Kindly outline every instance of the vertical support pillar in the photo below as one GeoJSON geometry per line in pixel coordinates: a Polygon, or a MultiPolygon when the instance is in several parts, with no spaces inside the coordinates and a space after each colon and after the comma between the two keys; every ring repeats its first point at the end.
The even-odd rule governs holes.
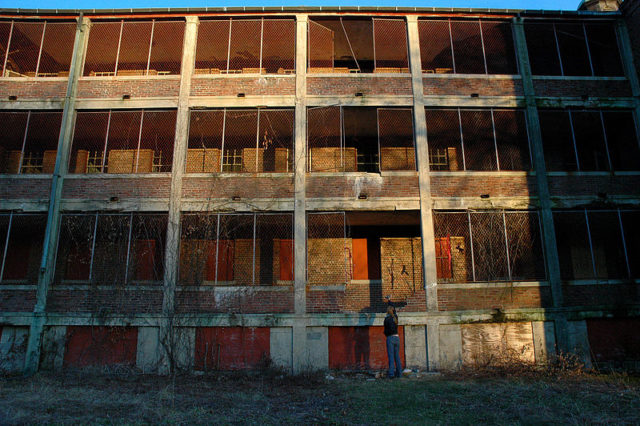
{"type": "Polygon", "coordinates": [[[174,144],[171,187],[168,216],[168,224],[165,248],[162,315],[160,326],[160,347],[162,351],[162,361],[159,368],[161,373],[168,373],[171,366],[175,366],[176,356],[174,350],[176,345],[175,320],[175,296],[178,277],[178,267],[181,229],[180,222],[182,190],[182,180],[185,167],[190,116],[189,103],[192,76],[195,64],[195,54],[197,39],[198,18],[190,15],[186,20],[186,26],[184,34],[181,75],[174,144]]]}
{"type": "Polygon", "coordinates": [[[294,165],[295,169],[294,182],[294,257],[295,261],[294,274],[294,310],[296,319],[293,326],[292,357],[292,367],[293,373],[298,373],[306,367],[306,281],[306,205],[305,200],[306,170],[307,166],[306,161],[307,128],[306,95],[307,39],[308,15],[296,15],[296,77],[294,151],[294,165]]]}
{"type": "MultiPolygon", "coordinates": [[[[428,145],[422,70],[420,54],[418,23],[417,16],[411,15],[407,17],[409,57],[410,67],[412,78],[414,127],[419,183],[421,231],[423,266],[423,282],[426,292],[426,298],[427,312],[438,312],[437,291],[437,278],[433,216],[430,182],[428,145]]],[[[427,321],[427,356],[429,369],[437,369],[439,352],[438,343],[438,324],[427,321]]]]}
{"type": "Polygon", "coordinates": [[[89,23],[81,14],[78,18],[73,53],[71,61],[67,89],[64,102],[63,113],[57,149],[56,162],[52,178],[48,214],[37,286],[36,300],[30,329],[24,368],[25,375],[32,375],[38,370],[44,327],[46,320],[46,304],[49,287],[53,279],[56,249],[59,235],[61,202],[63,180],[67,173],[69,152],[72,139],[75,116],[74,111],[78,84],[78,80],[82,72],[81,67],[86,46],[86,35],[89,23]]]}
{"type": "Polygon", "coordinates": [[[629,82],[634,100],[634,113],[636,134],[640,137],[640,84],[634,61],[630,38],[626,24],[622,19],[618,19],[616,27],[616,30],[618,37],[620,51],[624,72],[629,82]]]}
{"type": "MultiPolygon", "coordinates": [[[[546,255],[546,265],[551,289],[554,308],[562,308],[563,301],[562,285],[552,210],[544,156],[543,144],[530,63],[522,18],[513,18],[514,38],[525,98],[527,124],[536,176],[536,180],[541,216],[543,244],[546,255]]],[[[562,326],[567,322],[561,319],[555,323],[558,343],[561,349],[566,348],[566,327],[562,326]]]]}

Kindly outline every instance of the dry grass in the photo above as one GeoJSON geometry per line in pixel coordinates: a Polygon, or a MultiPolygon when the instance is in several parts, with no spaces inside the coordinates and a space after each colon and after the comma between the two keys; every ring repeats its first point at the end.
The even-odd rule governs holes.
{"type": "Polygon", "coordinates": [[[375,379],[366,374],[338,374],[334,380],[326,380],[319,374],[290,377],[273,370],[249,373],[221,373],[203,376],[161,377],[131,375],[127,377],[83,372],[41,375],[26,379],[16,377],[0,379],[0,424],[47,423],[64,423],[133,424],[164,423],[180,424],[205,423],[241,424],[252,423],[280,424],[287,423],[382,424],[419,423],[490,423],[495,424],[518,423],[566,423],[575,424],[598,423],[635,424],[640,423],[640,378],[623,375],[565,374],[561,372],[553,375],[544,373],[507,376],[487,373],[472,375],[467,371],[458,374],[422,375],[399,380],[375,379]]]}

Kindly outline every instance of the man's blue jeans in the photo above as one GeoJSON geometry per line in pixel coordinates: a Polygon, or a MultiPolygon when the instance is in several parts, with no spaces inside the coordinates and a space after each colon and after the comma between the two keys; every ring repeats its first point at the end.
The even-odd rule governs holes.
{"type": "Polygon", "coordinates": [[[399,348],[400,344],[398,336],[387,336],[386,340],[388,359],[389,364],[388,375],[390,377],[400,377],[402,372],[402,368],[400,359],[399,348]]]}

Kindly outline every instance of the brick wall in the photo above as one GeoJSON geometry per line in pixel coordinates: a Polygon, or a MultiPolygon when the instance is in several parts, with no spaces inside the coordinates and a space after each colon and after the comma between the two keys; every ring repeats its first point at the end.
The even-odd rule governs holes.
{"type": "Polygon", "coordinates": [[[125,198],[169,198],[171,177],[166,176],[161,176],[150,178],[111,178],[97,176],[93,176],[89,178],[69,179],[64,180],[63,193],[63,198],[68,199],[80,198],[81,199],[108,199],[112,197],[125,198]]]}
{"type": "Polygon", "coordinates": [[[523,96],[522,83],[520,79],[506,78],[463,78],[448,77],[446,78],[423,78],[423,91],[425,96],[438,96],[456,94],[466,96],[476,93],[480,96],[523,96]]]}
{"type": "Polygon", "coordinates": [[[214,288],[208,291],[195,291],[185,287],[179,287],[176,293],[176,313],[241,313],[245,314],[260,313],[293,313],[293,289],[289,288],[285,291],[279,290],[283,287],[277,287],[272,290],[262,288],[256,291],[250,287],[227,290],[218,290],[214,288]]]}
{"type": "Polygon", "coordinates": [[[0,312],[32,312],[35,306],[36,300],[36,290],[10,290],[0,289],[0,312]]]}
{"type": "Polygon", "coordinates": [[[449,288],[445,285],[438,286],[438,302],[440,311],[466,310],[479,309],[494,309],[527,308],[548,307],[552,306],[551,292],[549,287],[517,287],[495,288],[449,288]]]}
{"type": "Polygon", "coordinates": [[[612,80],[608,81],[592,80],[580,80],[558,79],[546,80],[534,79],[534,88],[536,96],[553,97],[580,97],[584,96],[595,97],[622,97],[631,96],[630,86],[626,80],[612,80]]]}
{"type": "Polygon", "coordinates": [[[365,177],[357,176],[316,176],[312,173],[306,177],[306,198],[356,198],[361,194],[366,194],[369,199],[380,197],[391,197],[395,198],[406,197],[419,197],[419,187],[417,174],[413,175],[393,176],[383,176],[372,174],[365,177]]]}
{"type": "Polygon", "coordinates": [[[139,97],[143,98],[148,97],[177,97],[179,93],[180,78],[177,75],[175,78],[123,79],[125,78],[85,79],[79,79],[77,98],[122,98],[122,95],[128,94],[133,98],[139,97]]]}
{"type": "Polygon", "coordinates": [[[49,199],[51,187],[51,177],[35,178],[28,177],[30,178],[8,178],[0,179],[0,199],[30,199],[34,200],[45,199],[49,199]]]}
{"type": "Polygon", "coordinates": [[[584,285],[567,285],[563,286],[564,302],[565,306],[588,306],[613,305],[620,307],[636,303],[640,303],[640,285],[633,283],[629,284],[584,285]]]}
{"type": "Polygon", "coordinates": [[[443,176],[435,173],[431,175],[431,192],[433,197],[445,197],[478,196],[484,194],[488,194],[491,196],[514,197],[527,196],[536,196],[535,176],[528,176],[521,174],[510,176],[443,176]]]}
{"type": "Polygon", "coordinates": [[[109,314],[160,313],[162,306],[162,289],[152,290],[107,289],[73,290],[64,290],[53,288],[48,292],[47,307],[48,312],[66,313],[75,312],[80,313],[109,314]]]}
{"type": "Polygon", "coordinates": [[[327,95],[342,96],[340,95],[353,96],[357,92],[361,92],[364,96],[371,95],[390,95],[411,96],[412,92],[411,77],[346,77],[315,77],[307,76],[307,94],[311,96],[320,95],[327,95]]]}
{"type": "Polygon", "coordinates": [[[566,176],[548,176],[550,194],[553,196],[594,196],[601,192],[610,195],[640,195],[640,176],[616,176],[612,175],[602,176],[581,176],[570,175],[566,176]]]}
{"type": "Polygon", "coordinates": [[[218,178],[214,177],[207,178],[186,176],[183,180],[183,199],[231,199],[231,197],[238,196],[242,198],[293,198],[293,178],[285,176],[273,177],[260,177],[259,179],[249,176],[245,176],[218,178]]]}
{"type": "Polygon", "coordinates": [[[291,96],[295,95],[295,78],[289,77],[274,77],[260,76],[262,77],[232,78],[193,78],[190,95],[195,97],[198,96],[235,96],[239,93],[243,93],[247,96],[291,96]]]}
{"type": "Polygon", "coordinates": [[[37,79],[12,79],[11,80],[3,79],[0,82],[0,98],[6,99],[10,96],[17,96],[18,100],[25,99],[57,99],[61,100],[66,96],[67,83],[66,79],[47,80],[37,79]]]}

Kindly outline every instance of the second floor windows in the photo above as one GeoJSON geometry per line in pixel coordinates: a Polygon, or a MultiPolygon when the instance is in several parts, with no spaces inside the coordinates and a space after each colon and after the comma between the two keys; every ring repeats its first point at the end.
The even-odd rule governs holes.
{"type": "Polygon", "coordinates": [[[147,76],[179,74],[181,68],[184,22],[150,20],[152,21],[136,21],[94,22],[91,26],[84,67],[84,76],[147,76]]]}

